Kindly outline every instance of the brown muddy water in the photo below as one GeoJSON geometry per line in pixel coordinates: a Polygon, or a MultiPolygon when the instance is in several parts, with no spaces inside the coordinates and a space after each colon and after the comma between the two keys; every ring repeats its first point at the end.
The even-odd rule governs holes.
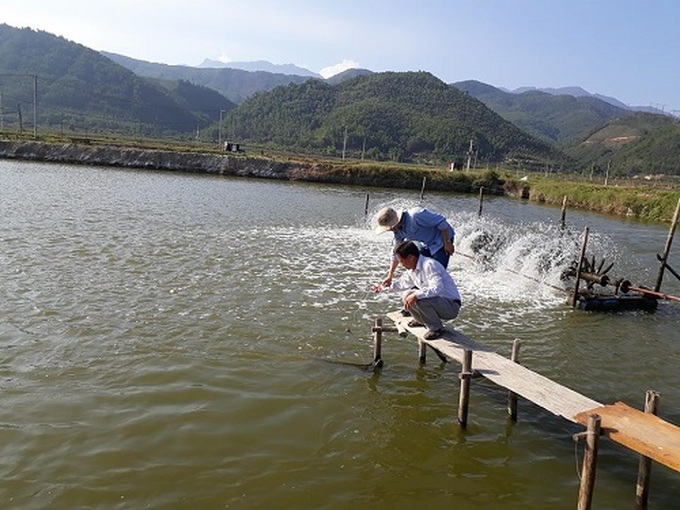
{"type": "MultiPolygon", "coordinates": [[[[388,336],[383,347],[384,368],[378,373],[323,360],[368,363],[372,355],[371,328],[374,318],[397,308],[393,298],[369,292],[387,269],[390,238],[374,234],[363,210],[370,192],[370,213],[385,205],[418,206],[418,195],[408,192],[217,177],[0,161],[0,505],[9,509],[365,508],[378,509],[575,509],[582,447],[571,439],[581,429],[522,400],[515,425],[505,419],[505,393],[484,380],[473,382],[468,429],[461,431],[456,420],[459,366],[431,358],[420,367],[414,340],[388,336]]],[[[571,309],[553,285],[578,252],[582,229],[590,227],[589,253],[616,263],[613,271],[639,285],[654,285],[657,271],[656,253],[663,251],[668,228],[568,210],[566,234],[558,229],[560,210],[501,198],[489,199],[477,218],[477,197],[426,193],[423,205],[446,214],[456,228],[458,252],[472,254],[485,239],[484,258],[453,257],[449,268],[462,291],[464,306],[454,326],[473,339],[509,355],[512,339],[521,338],[524,365],[603,403],[622,401],[641,408],[647,388],[661,392],[660,416],[680,424],[679,303],[661,302],[656,312],[594,313],[571,309]]],[[[633,508],[638,457],[612,442],[601,441],[593,507],[600,509],[633,508]]],[[[649,509],[679,508],[680,474],[654,464],[649,509]]],[[[680,295],[680,285],[669,275],[662,291],[680,295]]]]}

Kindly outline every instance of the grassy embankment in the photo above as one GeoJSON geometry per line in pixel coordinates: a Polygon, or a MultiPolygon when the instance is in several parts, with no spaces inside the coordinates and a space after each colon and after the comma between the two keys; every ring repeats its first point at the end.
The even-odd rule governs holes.
{"type": "Polygon", "coordinates": [[[526,181],[519,180],[514,172],[499,170],[451,171],[422,166],[387,163],[340,162],[314,164],[308,161],[312,168],[306,177],[310,180],[372,186],[421,189],[425,177],[425,188],[429,190],[478,193],[482,186],[485,193],[502,194],[511,197],[560,206],[566,196],[567,207],[633,218],[645,221],[670,223],[680,197],[680,189],[654,187],[645,184],[635,185],[613,185],[595,184],[591,182],[529,174],[526,181]]]}
{"type": "Polygon", "coordinates": [[[680,190],[676,188],[658,188],[644,185],[634,186],[606,186],[589,182],[570,181],[540,177],[530,179],[530,200],[556,205],[560,205],[566,195],[568,207],[587,210],[602,213],[629,217],[652,222],[670,223],[680,199],[680,190]]]}

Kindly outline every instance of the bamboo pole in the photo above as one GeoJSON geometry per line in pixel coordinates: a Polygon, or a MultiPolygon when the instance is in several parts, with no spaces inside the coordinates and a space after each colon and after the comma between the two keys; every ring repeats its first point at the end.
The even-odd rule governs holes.
{"type": "Polygon", "coordinates": [[[427,177],[425,176],[424,175],[421,189],[420,200],[422,203],[423,199],[425,190],[426,182],[427,177]]]}
{"type": "Polygon", "coordinates": [[[588,238],[589,228],[585,227],[580,255],[578,263],[575,282],[574,287],[574,291],[572,299],[572,307],[576,306],[578,300],[578,296],[580,277],[583,265],[583,262],[588,238]]]}
{"type": "Polygon", "coordinates": [[[667,260],[669,255],[673,239],[674,234],[678,220],[680,212],[680,198],[678,201],[669,231],[665,246],[664,253],[660,260],[661,263],[659,272],[655,286],[653,291],[659,292],[661,287],[662,282],[667,260]]]}
{"type": "Polygon", "coordinates": [[[467,426],[467,422],[469,406],[469,400],[470,382],[472,375],[472,350],[468,349],[465,349],[461,372],[459,376],[461,381],[459,399],[458,420],[460,425],[464,428],[467,426]]]}
{"type": "Polygon", "coordinates": [[[591,414],[588,418],[588,423],[586,435],[586,443],[584,457],[582,465],[581,478],[578,499],[577,510],[590,510],[591,508],[595,481],[597,457],[599,436],[600,436],[601,420],[600,416],[596,414],[591,414]]]}
{"type": "Polygon", "coordinates": [[[566,194],[563,198],[561,213],[561,218],[560,222],[561,226],[561,229],[564,229],[566,225],[565,221],[566,215],[567,198],[566,194]]]}
{"type": "Polygon", "coordinates": [[[479,196],[479,200],[478,217],[482,216],[483,203],[484,195],[484,186],[480,187],[479,196]]]}
{"type": "MultiPolygon", "coordinates": [[[[511,391],[508,391],[508,415],[512,421],[517,421],[517,407],[518,399],[517,394],[511,391]]],[[[519,350],[521,346],[521,342],[519,339],[515,339],[513,342],[511,357],[511,361],[518,363],[519,361],[519,350]]]]}
{"type": "Polygon", "coordinates": [[[368,192],[366,195],[365,208],[365,216],[369,215],[368,214],[369,208],[369,200],[370,196],[368,192]]]}
{"type": "Polygon", "coordinates": [[[418,340],[419,357],[419,361],[422,365],[426,363],[426,358],[427,344],[423,341],[419,339],[418,340]]]}
{"type": "MultiPolygon", "coordinates": [[[[637,509],[646,509],[648,504],[649,487],[651,471],[651,466],[652,462],[650,458],[642,455],[640,457],[636,490],[636,497],[635,501],[637,509]]],[[[659,393],[651,390],[647,390],[645,400],[645,413],[656,415],[658,411],[659,393]]]]}
{"type": "Polygon", "coordinates": [[[374,367],[382,367],[383,363],[381,356],[382,332],[383,334],[382,322],[382,318],[375,318],[375,324],[373,330],[373,341],[374,345],[373,362],[374,367]]]}

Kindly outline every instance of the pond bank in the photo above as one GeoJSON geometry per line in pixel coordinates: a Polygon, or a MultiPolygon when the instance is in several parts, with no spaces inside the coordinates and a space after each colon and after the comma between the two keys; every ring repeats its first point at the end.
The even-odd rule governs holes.
{"type": "Polygon", "coordinates": [[[81,143],[51,143],[35,141],[0,141],[0,158],[74,164],[203,173],[232,176],[303,181],[386,188],[421,189],[425,181],[427,191],[478,193],[483,186],[485,194],[495,194],[558,206],[567,198],[568,207],[656,222],[670,223],[680,195],[679,191],[594,185],[595,184],[537,177],[526,181],[519,181],[511,177],[503,178],[495,171],[471,172],[454,172],[397,164],[357,161],[329,161],[306,157],[269,157],[263,154],[255,157],[243,153],[227,154],[142,148],[81,143]]]}
{"type": "Polygon", "coordinates": [[[61,144],[32,141],[0,141],[0,158],[75,164],[204,173],[234,176],[318,182],[377,187],[390,187],[408,189],[421,189],[425,175],[427,179],[427,189],[439,191],[476,192],[484,185],[487,193],[513,196],[513,190],[503,186],[503,180],[482,178],[476,173],[469,174],[432,171],[397,165],[391,166],[379,163],[351,162],[332,162],[313,159],[273,158],[263,155],[255,157],[244,154],[224,154],[125,147],[113,145],[103,145],[68,143],[61,144]]]}

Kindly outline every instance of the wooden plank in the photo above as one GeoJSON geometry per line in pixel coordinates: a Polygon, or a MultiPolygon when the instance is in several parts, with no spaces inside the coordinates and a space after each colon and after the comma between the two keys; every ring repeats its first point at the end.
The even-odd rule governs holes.
{"type": "Polygon", "coordinates": [[[576,417],[577,423],[586,424],[590,414],[598,414],[601,418],[602,433],[614,441],[625,446],[674,470],[680,471],[680,427],[666,421],[652,414],[635,409],[622,402],[617,403],[581,412],[576,417]]]}
{"type": "Polygon", "coordinates": [[[509,359],[470,339],[458,331],[448,329],[441,338],[434,340],[424,340],[422,336],[426,330],[422,327],[413,328],[407,325],[410,319],[402,316],[400,312],[393,312],[386,315],[392,320],[416,336],[421,341],[443,353],[449,358],[462,363],[465,349],[473,350],[473,370],[496,384],[509,390],[558,416],[576,423],[575,415],[586,410],[597,408],[603,405],[547,378],[509,359]]]}

